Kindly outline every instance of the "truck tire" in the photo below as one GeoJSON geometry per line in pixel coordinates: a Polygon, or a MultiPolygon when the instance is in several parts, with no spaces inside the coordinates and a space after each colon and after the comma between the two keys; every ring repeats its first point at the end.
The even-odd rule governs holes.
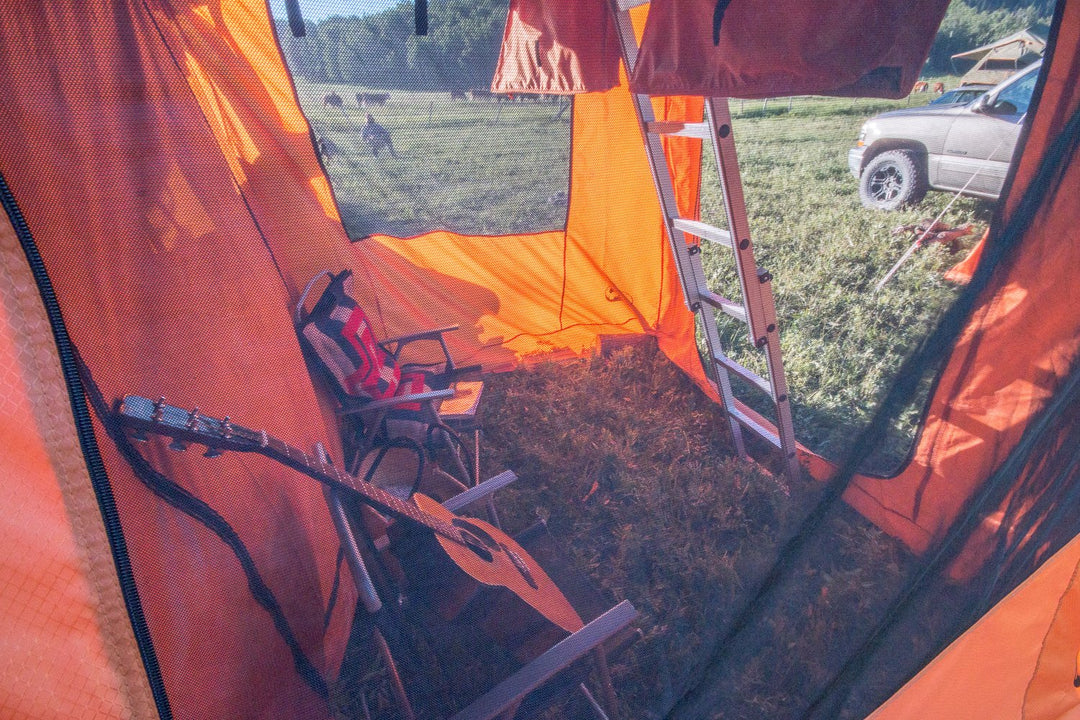
{"type": "Polygon", "coordinates": [[[859,194],[862,204],[868,208],[889,211],[896,210],[903,206],[917,203],[923,199],[928,189],[928,183],[925,164],[920,156],[910,150],[893,150],[881,153],[872,159],[863,170],[859,183],[859,194]]]}

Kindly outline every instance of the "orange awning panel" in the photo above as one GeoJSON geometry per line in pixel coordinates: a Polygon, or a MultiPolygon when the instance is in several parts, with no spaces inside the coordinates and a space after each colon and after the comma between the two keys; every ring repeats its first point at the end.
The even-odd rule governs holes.
{"type": "MultiPolygon", "coordinates": [[[[940,376],[911,460],[895,478],[879,479],[857,476],[845,497],[867,517],[920,552],[949,527],[964,503],[1012,450],[1030,421],[1045,405],[1075,361],[1080,350],[1080,289],[1075,281],[1075,268],[1080,267],[1080,206],[1075,199],[1080,191],[1080,164],[1073,157],[1053,183],[1039,189],[1042,203],[1011,259],[999,266],[940,376]]],[[[1013,214],[1036,171],[1068,118],[1080,107],[1080,92],[1075,80],[1080,64],[1080,2],[1069,2],[1062,13],[1055,53],[1044,68],[1047,78],[1005,207],[1013,214]]]]}
{"type": "Polygon", "coordinates": [[[617,37],[607,0],[580,0],[573,2],[562,0],[511,0],[499,59],[491,86],[492,91],[502,93],[529,92],[553,94],[571,94],[606,91],[618,85],[620,56],[617,37]]]}
{"type": "Polygon", "coordinates": [[[722,0],[655,0],[651,4],[632,85],[637,91],[658,95],[673,94],[750,98],[808,94],[904,98],[917,80],[947,5],[947,0],[863,0],[839,3],[832,0],[760,0],[753,2],[722,0]]]}

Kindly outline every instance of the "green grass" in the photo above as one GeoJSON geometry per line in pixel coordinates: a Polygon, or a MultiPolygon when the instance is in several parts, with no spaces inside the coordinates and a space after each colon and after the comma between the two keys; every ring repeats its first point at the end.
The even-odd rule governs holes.
{"type": "Polygon", "coordinates": [[[780,550],[817,501],[821,486],[809,480],[790,485],[763,467],[733,458],[721,412],[662,354],[648,345],[568,364],[547,363],[490,378],[485,408],[484,475],[510,467],[520,479],[499,495],[503,525],[512,533],[542,518],[578,567],[584,569],[612,603],[629,598],[640,612],[644,637],[614,664],[615,681],[626,718],[661,718],[684,693],[700,683],[709,712],[700,716],[734,718],[791,717],[808,691],[830,674],[900,585],[913,561],[900,545],[842,504],[831,513],[802,559],[747,634],[739,635],[736,654],[716,663],[717,644],[760,587],[780,550]]]}
{"type": "MultiPolygon", "coordinates": [[[[794,102],[791,112],[784,101],[777,101],[775,114],[756,111],[738,115],[738,101],[733,102],[734,127],[750,225],[758,262],[772,273],[786,377],[791,391],[797,438],[828,457],[841,456],[853,432],[864,423],[893,378],[901,360],[914,348],[955,296],[956,288],[941,277],[944,271],[964,257],[936,244],[919,249],[879,292],[874,288],[915,239],[910,233],[893,235],[893,228],[938,215],[952,196],[932,191],[919,206],[890,214],[863,208],[858,199],[856,182],[847,169],[847,154],[864,119],[882,110],[907,105],[908,101],[848,101],[809,99],[794,102]]],[[[888,445],[877,456],[871,469],[885,471],[902,459],[911,440],[922,402],[915,398],[888,445]]],[[[704,264],[716,291],[735,297],[739,295],[730,252],[720,247],[707,247],[704,264]]],[[[723,321],[721,331],[731,356],[748,366],[764,371],[762,355],[750,346],[744,327],[723,321]]],[[[992,204],[964,197],[955,202],[942,220],[952,226],[972,222],[984,230],[992,210],[992,204]]],[[[725,215],[712,164],[708,161],[703,186],[703,219],[723,227],[725,215]]],[[[966,241],[965,250],[975,242],[975,234],[966,241]]]]}
{"type": "MultiPolygon", "coordinates": [[[[791,717],[834,674],[907,577],[915,561],[896,543],[845,506],[835,507],[749,628],[727,648],[716,645],[755,594],[784,545],[817,500],[821,487],[811,481],[783,482],[779,472],[734,458],[721,411],[657,351],[640,348],[566,364],[546,363],[491,377],[485,392],[484,475],[510,468],[521,478],[498,499],[505,528],[514,533],[541,518],[612,603],[627,598],[640,610],[643,636],[613,667],[625,717],[662,717],[689,688],[700,688],[700,716],[732,718],[791,717]]],[[[963,256],[934,245],[919,250],[879,293],[873,288],[914,239],[891,230],[941,211],[949,197],[933,192],[920,207],[888,214],[862,208],[845,158],[863,120],[881,110],[926,101],[917,97],[896,102],[807,99],[731,102],[757,262],[771,271],[797,438],[814,449],[836,458],[872,411],[900,364],[956,294],[940,274],[963,256]]],[[[451,103],[448,97],[395,94],[387,106],[372,111],[392,132],[401,159],[358,155],[327,160],[347,229],[354,238],[376,230],[404,236],[441,225],[463,232],[501,233],[556,228],[564,222],[568,128],[556,105],[451,103]]],[[[321,108],[322,87],[301,88],[314,129],[343,147],[357,149],[363,110],[321,108]]],[[[922,403],[915,397],[873,466],[885,470],[905,454],[922,403]]],[[[737,297],[737,285],[725,248],[711,247],[704,262],[715,290],[737,297]]],[[[763,369],[741,326],[725,323],[721,328],[729,353],[748,366],[763,369]]],[[[954,226],[970,221],[984,228],[993,207],[987,203],[962,198],[943,219],[954,226]]],[[[706,167],[702,218],[722,226],[723,211],[713,170],[706,167]]],[[[874,677],[859,687],[860,712],[867,713],[896,680],[874,677]]],[[[338,89],[347,100],[358,89],[338,89]]]]}
{"type": "MultiPolygon", "coordinates": [[[[928,92],[899,101],[802,97],[730,102],[757,262],[772,272],[785,369],[798,440],[834,460],[844,454],[846,442],[874,408],[902,360],[921,339],[954,296],[956,289],[942,279],[942,272],[961,258],[936,245],[919,250],[879,293],[873,288],[913,240],[910,234],[892,235],[893,228],[939,213],[950,197],[934,192],[917,208],[891,213],[868,210],[859,205],[856,182],[847,169],[846,156],[863,120],[886,109],[923,104],[934,96],[928,92]]],[[[369,110],[392,134],[399,157],[373,156],[358,140],[366,111],[355,104],[358,87],[300,84],[299,93],[317,136],[330,139],[342,152],[325,161],[348,234],[356,239],[376,231],[404,237],[435,228],[490,235],[560,228],[565,221],[570,117],[559,103],[498,103],[490,101],[452,101],[446,93],[391,92],[389,103],[369,110]],[[332,89],[345,99],[345,108],[323,107],[321,98],[332,89]]],[[[868,469],[886,473],[906,455],[921,408],[921,398],[915,398],[868,469]]],[[[720,329],[728,355],[763,374],[764,362],[739,323],[722,321],[720,329]]],[[[714,290],[731,297],[739,297],[730,253],[721,247],[706,248],[705,266],[714,290]]],[[[984,229],[993,208],[990,203],[966,198],[956,202],[943,219],[952,226],[972,222],[984,229]]],[[[722,199],[708,152],[701,199],[704,220],[724,226],[722,199]]],[[[766,398],[739,391],[759,411],[771,414],[766,398]]]]}
{"type": "Polygon", "coordinates": [[[392,92],[387,105],[366,109],[358,107],[354,98],[360,87],[300,85],[300,97],[317,137],[327,138],[342,151],[325,161],[348,235],[356,239],[376,232],[405,237],[434,229],[448,229],[467,234],[503,234],[553,229],[565,224],[569,155],[569,114],[559,102],[530,103],[499,103],[492,101],[452,101],[447,93],[392,92]],[[383,151],[375,158],[359,139],[367,111],[391,133],[398,158],[383,151]],[[345,108],[323,107],[321,98],[332,89],[345,100],[345,108]]]}

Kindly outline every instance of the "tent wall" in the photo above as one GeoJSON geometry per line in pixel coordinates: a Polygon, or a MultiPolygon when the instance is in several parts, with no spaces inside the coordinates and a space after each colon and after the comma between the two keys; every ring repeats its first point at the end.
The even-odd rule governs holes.
{"type": "MultiPolygon", "coordinates": [[[[108,400],[133,392],[263,429],[300,448],[327,441],[332,457],[341,457],[335,424],[311,385],[290,321],[291,307],[307,279],[323,268],[356,270],[363,301],[388,334],[456,321],[463,327],[453,346],[461,360],[498,368],[540,353],[584,354],[606,333],[648,333],[699,382],[705,381],[693,339],[693,318],[683,305],[625,81],[619,88],[575,97],[569,209],[566,228],[525,236],[467,237],[442,232],[348,243],[261,0],[112,0],[89,8],[19,1],[0,10],[0,167],[45,263],[71,337],[108,400]]],[[[28,365],[25,354],[51,342],[43,325],[26,325],[17,311],[33,294],[25,277],[0,296],[0,374],[13,391],[0,410],[4,460],[26,496],[11,500],[0,534],[11,541],[4,563],[27,584],[0,590],[17,608],[33,604],[38,589],[64,592],[47,616],[5,622],[0,639],[14,664],[40,662],[37,674],[5,685],[1,708],[34,717],[44,683],[86,679],[64,702],[118,716],[147,715],[149,689],[133,670],[135,652],[120,613],[98,518],[84,506],[87,481],[71,458],[72,432],[44,411],[70,418],[55,371],[39,388],[32,372],[55,364],[55,357],[28,365]],[[78,651],[77,668],[59,662],[78,651]]],[[[1077,355],[1077,292],[1070,273],[1078,263],[1080,165],[1073,162],[1047,196],[1016,257],[1001,268],[943,372],[912,461],[896,479],[858,478],[846,496],[860,511],[916,549],[923,549],[948,526],[968,496],[1004,457],[1077,355]]],[[[130,560],[168,706],[157,710],[180,717],[327,717],[327,705],[301,676],[272,616],[252,595],[236,554],[205,526],[166,502],[135,473],[98,426],[98,441],[127,542],[130,560]]],[[[153,466],[212,507],[236,532],[276,599],[300,649],[324,678],[334,678],[356,599],[336,563],[338,547],[318,484],[257,455],[172,454],[157,440],[139,448],[153,466]]],[[[1065,4],[1043,94],[1007,204],[1011,214],[1060,128],[1079,104],[1080,0],[1065,4]]],[[[670,155],[685,216],[695,217],[701,148],[693,140],[677,140],[670,155]]],[[[701,102],[672,98],[655,103],[661,119],[697,119],[701,102]]],[[[7,225],[0,230],[6,273],[14,243],[7,225]]]]}
{"type": "MultiPolygon", "coordinates": [[[[1080,264],[1080,205],[1074,200],[1080,188],[1080,163],[1066,157],[1064,171],[1051,183],[1034,189],[1041,205],[1013,255],[999,266],[953,350],[939,378],[911,460],[895,478],[857,477],[845,496],[849,502],[877,524],[919,552],[944,533],[972,493],[1006,457],[1030,422],[1062,382],[1080,348],[1080,295],[1073,272],[1080,264]]],[[[1005,204],[1005,220],[992,227],[988,249],[1017,210],[1022,198],[1065,124],[1080,105],[1076,76],[1080,69],[1080,1],[1070,0],[1060,7],[1052,41],[1053,52],[1044,66],[1045,82],[1005,204]]]]}
{"type": "Polygon", "coordinates": [[[1080,693],[1073,684],[1076,671],[1077,631],[1080,621],[1080,585],[1078,579],[1080,556],[1080,538],[1071,542],[941,654],[872,715],[867,720],[898,720],[915,717],[927,720],[981,720],[985,718],[1023,718],[1031,720],[1072,717],[1080,705],[1080,693]],[[1048,669],[1054,676],[1052,682],[1045,681],[1048,669]]]}
{"type": "MultiPolygon", "coordinates": [[[[438,233],[402,240],[385,237],[349,244],[261,0],[131,2],[117,0],[88,9],[20,2],[0,12],[0,63],[6,79],[0,91],[0,168],[44,261],[68,331],[107,401],[135,392],[268,432],[297,447],[328,441],[331,457],[342,457],[333,420],[315,395],[291,325],[291,307],[308,278],[325,268],[353,267],[385,334],[459,321],[464,330],[455,341],[459,356],[497,367],[539,352],[587,352],[602,334],[652,332],[671,355],[696,362],[690,313],[682,305],[628,94],[618,89],[576,102],[568,228],[524,237],[464,237],[438,233]]],[[[326,717],[327,705],[300,675],[275,618],[253,597],[236,553],[204,525],[165,501],[137,475],[96,424],[108,479],[127,541],[128,556],[150,634],[144,647],[161,662],[161,712],[179,717],[326,717]]],[[[300,651],[328,681],[337,671],[356,598],[336,562],[338,547],[318,484],[257,455],[172,453],[160,439],[138,447],[153,467],[212,508],[236,533],[276,601],[300,651]]],[[[694,140],[677,143],[684,210],[695,212],[699,150],[694,140]]],[[[701,104],[672,99],[657,105],[661,116],[700,118],[701,104]]],[[[98,655],[88,671],[102,674],[101,686],[118,685],[116,660],[98,655]]],[[[50,569],[42,567],[38,583],[55,582],[50,569]]]]}
{"type": "Polygon", "coordinates": [[[6,718],[97,717],[105,719],[158,717],[118,582],[98,504],[89,479],[49,323],[24,253],[7,218],[0,217],[0,448],[0,505],[5,509],[0,518],[0,608],[0,651],[3,655],[0,689],[0,715],[6,718]]]}
{"type": "MultiPolygon", "coordinates": [[[[0,169],[21,209],[51,278],[68,331],[108,400],[135,392],[263,428],[302,448],[336,435],[323,419],[288,319],[289,298],[265,239],[268,230],[284,233],[283,225],[343,234],[317,199],[324,182],[316,165],[272,167],[287,155],[270,136],[291,136],[295,146],[308,137],[288,96],[274,97],[260,49],[273,47],[262,3],[158,4],[114,2],[95,4],[92,9],[30,3],[7,6],[0,16],[0,60],[4,73],[0,169]],[[286,196],[299,185],[301,209],[238,192],[237,175],[246,191],[276,175],[286,196]],[[201,89],[228,110],[209,122],[180,67],[209,68],[201,89]]],[[[105,436],[98,433],[169,706],[174,717],[326,717],[327,707],[302,680],[270,614],[253,597],[236,557],[218,536],[159,498],[138,480],[105,436]]],[[[335,674],[355,601],[346,575],[330,613],[338,546],[318,484],[258,456],[229,454],[211,461],[194,451],[176,455],[155,441],[140,448],[161,471],[214,508],[243,541],[305,654],[326,678],[335,674]]],[[[314,254],[312,266],[330,262],[314,254]]]]}

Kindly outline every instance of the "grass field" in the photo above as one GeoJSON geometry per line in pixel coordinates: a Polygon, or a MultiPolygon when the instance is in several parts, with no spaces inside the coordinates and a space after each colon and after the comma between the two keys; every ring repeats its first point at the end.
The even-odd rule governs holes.
{"type": "MultiPolygon", "coordinates": [[[[784,361],[799,441],[833,459],[845,451],[844,442],[867,417],[904,356],[915,346],[956,292],[940,275],[963,256],[934,245],[919,250],[880,293],[873,288],[913,240],[910,234],[892,235],[894,227],[937,215],[951,198],[932,192],[919,207],[889,214],[865,209],[858,202],[856,182],[847,169],[846,156],[863,120],[882,110],[927,102],[929,94],[897,101],[799,98],[731,102],[748,211],[759,264],[772,271],[784,361]]],[[[300,84],[299,92],[317,136],[330,140],[338,151],[325,160],[349,235],[355,238],[378,232],[404,237],[439,227],[475,235],[527,232],[559,228],[565,222],[570,114],[558,100],[541,103],[451,100],[448,93],[392,93],[387,104],[367,109],[358,106],[354,97],[363,87],[300,84]],[[398,157],[374,156],[360,143],[360,129],[369,110],[393,135],[398,157]],[[342,108],[323,106],[322,97],[332,90],[345,100],[342,108]]],[[[904,457],[922,402],[916,398],[869,469],[884,473],[904,457]]],[[[722,248],[706,248],[705,266],[716,291],[738,298],[738,288],[729,252],[722,248]]],[[[762,355],[750,346],[742,325],[722,322],[721,333],[731,357],[764,373],[762,355]]],[[[703,189],[703,220],[723,226],[724,211],[711,155],[707,153],[703,189]]],[[[942,219],[953,226],[971,222],[984,229],[993,207],[988,202],[960,198],[942,219]]],[[[769,404],[747,391],[743,397],[764,412],[769,404]]]]}
{"type": "MultiPolygon", "coordinates": [[[[683,717],[793,718],[842,665],[917,563],[901,546],[842,504],[833,509],[752,624],[728,646],[720,643],[742,609],[752,602],[778,555],[816,501],[821,488],[810,482],[788,485],[758,466],[733,458],[720,410],[658,352],[647,347],[567,364],[542,364],[491,377],[485,395],[484,474],[510,467],[521,479],[499,497],[504,526],[514,532],[541,518],[611,601],[629,598],[640,611],[643,636],[613,667],[625,717],[662,718],[690,690],[697,704],[683,717]]],[[[873,288],[915,238],[891,233],[895,227],[938,214],[950,198],[934,192],[917,208],[887,214],[862,208],[845,158],[863,120],[881,110],[926,101],[917,97],[896,102],[809,99],[731,102],[757,262],[771,271],[798,439],[835,458],[871,412],[900,364],[956,293],[941,273],[964,256],[935,245],[920,249],[879,293],[873,288]]],[[[321,106],[329,86],[299,87],[316,134],[349,151],[326,160],[347,229],[354,238],[376,231],[404,236],[441,226],[468,233],[506,233],[555,228],[564,222],[569,137],[568,114],[559,105],[452,101],[446,95],[393,93],[388,103],[371,111],[393,134],[399,158],[366,154],[358,139],[365,112],[352,99],[359,88],[333,88],[347,101],[345,109],[321,106]]],[[[843,717],[862,717],[893,689],[905,669],[888,662],[860,680],[856,699],[843,717]]],[[[873,466],[882,471],[904,456],[922,403],[915,398],[873,466]]],[[[715,290],[737,297],[737,284],[726,249],[712,247],[704,261],[715,290]]],[[[961,198],[943,219],[953,226],[973,221],[983,230],[993,209],[989,203],[961,198]]],[[[729,353],[747,366],[762,368],[740,325],[722,326],[729,353]]],[[[708,157],[703,192],[703,220],[724,225],[718,185],[708,157]]],[[[910,658],[928,649],[937,638],[929,631],[907,640],[910,658]]]]}
{"type": "MultiPolygon", "coordinates": [[[[788,109],[784,100],[762,113],[759,102],[734,119],[734,128],[758,263],[772,272],[786,375],[791,390],[797,438],[830,458],[843,454],[845,440],[867,418],[902,359],[920,341],[955,294],[955,287],[943,280],[941,273],[964,256],[936,244],[920,249],[878,293],[874,288],[913,241],[912,234],[892,235],[892,229],[940,213],[952,196],[933,192],[917,207],[890,214],[863,208],[859,202],[855,178],[848,172],[846,156],[865,118],[909,102],[806,100],[788,109]]],[[[922,402],[915,398],[888,447],[882,448],[872,468],[885,472],[905,455],[922,402]]],[[[969,248],[991,217],[992,203],[962,197],[953,204],[942,220],[955,227],[970,221],[979,227],[964,247],[969,248]]],[[[718,291],[737,296],[737,285],[729,256],[712,247],[705,261],[718,291]]],[[[749,345],[743,328],[724,326],[728,349],[735,358],[752,367],[761,366],[761,356],[749,345]]],[[[716,182],[703,185],[703,219],[722,225],[724,212],[716,182]]]]}
{"type": "Polygon", "coordinates": [[[560,227],[565,223],[569,144],[569,113],[563,103],[498,103],[493,101],[451,100],[448,93],[415,93],[393,92],[387,104],[365,109],[356,104],[357,87],[300,84],[300,96],[317,137],[329,139],[340,151],[324,162],[334,186],[346,231],[355,239],[375,232],[405,237],[438,228],[479,235],[537,231],[560,227]],[[397,158],[383,151],[377,158],[359,139],[367,111],[392,134],[397,158]],[[345,100],[342,108],[323,106],[322,97],[333,89],[345,100]]]}

